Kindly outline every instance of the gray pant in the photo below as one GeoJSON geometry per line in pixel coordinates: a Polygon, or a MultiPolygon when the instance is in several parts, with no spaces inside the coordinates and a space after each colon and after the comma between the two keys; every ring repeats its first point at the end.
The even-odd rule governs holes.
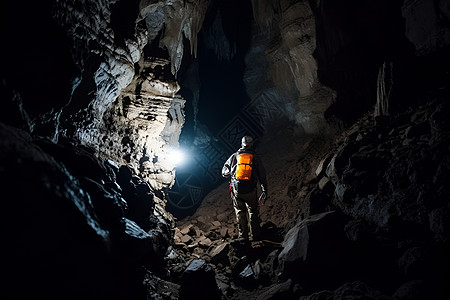
{"type": "Polygon", "coordinates": [[[232,199],[238,225],[239,237],[247,239],[249,238],[249,233],[251,233],[253,239],[259,238],[260,232],[259,206],[257,196],[256,188],[255,190],[249,193],[243,194],[232,193],[232,199]]]}

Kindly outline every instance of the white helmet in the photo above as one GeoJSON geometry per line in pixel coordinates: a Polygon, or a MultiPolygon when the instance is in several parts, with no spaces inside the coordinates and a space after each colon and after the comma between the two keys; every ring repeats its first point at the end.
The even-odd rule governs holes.
{"type": "Polygon", "coordinates": [[[244,136],[241,141],[241,145],[242,147],[247,148],[253,147],[253,143],[254,141],[252,137],[248,136],[244,136]]]}

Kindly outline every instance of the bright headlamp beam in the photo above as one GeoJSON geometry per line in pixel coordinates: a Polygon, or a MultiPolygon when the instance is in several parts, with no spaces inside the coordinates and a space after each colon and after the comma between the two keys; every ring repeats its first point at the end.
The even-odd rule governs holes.
{"type": "Polygon", "coordinates": [[[172,163],[176,166],[180,166],[187,162],[187,156],[185,152],[180,149],[173,149],[170,153],[169,158],[172,163]]]}

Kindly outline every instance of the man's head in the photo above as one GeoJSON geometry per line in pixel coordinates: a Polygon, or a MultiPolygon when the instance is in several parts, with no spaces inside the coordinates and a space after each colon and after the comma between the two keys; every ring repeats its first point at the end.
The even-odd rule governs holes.
{"type": "Polygon", "coordinates": [[[241,146],[244,148],[252,148],[253,146],[254,141],[252,137],[248,136],[244,136],[241,141],[241,146]]]}

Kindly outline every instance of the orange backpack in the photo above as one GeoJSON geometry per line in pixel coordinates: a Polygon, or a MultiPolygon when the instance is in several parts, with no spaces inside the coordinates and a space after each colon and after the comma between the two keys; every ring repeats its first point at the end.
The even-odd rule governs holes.
{"type": "Polygon", "coordinates": [[[239,180],[246,181],[250,181],[251,179],[252,168],[253,158],[253,154],[249,153],[241,153],[236,156],[237,160],[236,179],[239,180]]]}

